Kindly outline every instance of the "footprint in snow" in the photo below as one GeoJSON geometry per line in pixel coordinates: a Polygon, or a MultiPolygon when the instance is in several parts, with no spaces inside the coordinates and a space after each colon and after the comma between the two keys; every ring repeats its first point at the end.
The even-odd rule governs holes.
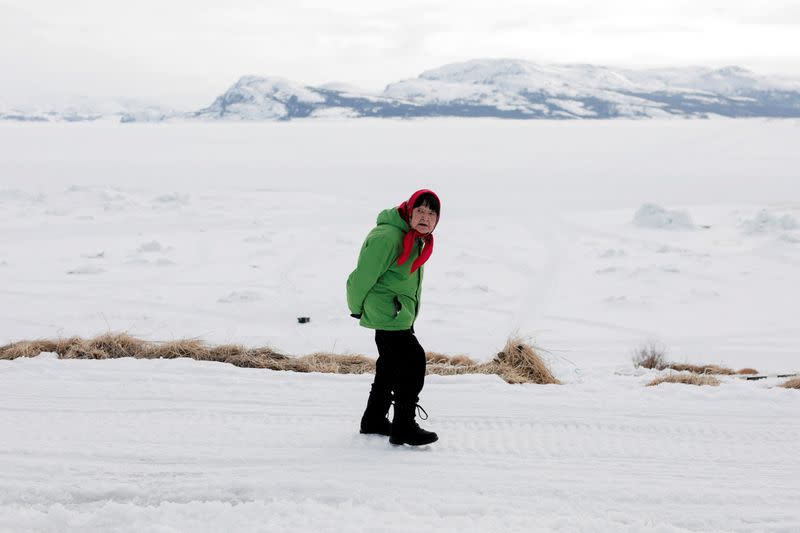
{"type": "Polygon", "coordinates": [[[664,245],[657,249],[656,253],[662,254],[671,253],[684,253],[688,251],[688,250],[667,245],[664,245]]]}
{"type": "Polygon", "coordinates": [[[261,300],[262,298],[260,294],[256,292],[252,291],[234,291],[227,295],[218,299],[218,303],[247,303],[261,300]]]}
{"type": "Polygon", "coordinates": [[[68,271],[67,272],[68,275],[93,275],[103,273],[104,269],[94,266],[88,265],[84,265],[68,271]]]}
{"type": "Polygon", "coordinates": [[[607,267],[595,270],[595,274],[601,275],[614,273],[620,271],[620,268],[615,266],[609,266],[611,267],[607,267]]]}
{"type": "Polygon", "coordinates": [[[133,258],[126,260],[124,264],[129,265],[149,265],[150,261],[146,259],[142,258],[133,258]]]}
{"type": "Polygon", "coordinates": [[[136,252],[143,253],[148,253],[163,252],[171,250],[171,248],[164,247],[162,244],[157,241],[150,241],[140,245],[136,252]]]}
{"type": "Polygon", "coordinates": [[[153,201],[163,204],[184,205],[189,203],[190,199],[190,195],[184,195],[177,193],[171,193],[156,197],[153,201]]]}
{"type": "Polygon", "coordinates": [[[272,233],[265,233],[258,235],[254,236],[250,236],[243,239],[243,242],[250,243],[268,243],[272,241],[273,235],[272,233]]]}
{"type": "Polygon", "coordinates": [[[598,256],[601,258],[608,258],[621,257],[626,255],[625,251],[621,249],[607,249],[598,256]]]}

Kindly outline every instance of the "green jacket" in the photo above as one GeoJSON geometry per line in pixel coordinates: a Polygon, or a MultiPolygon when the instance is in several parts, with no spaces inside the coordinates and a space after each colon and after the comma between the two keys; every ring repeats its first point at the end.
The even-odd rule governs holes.
{"type": "Polygon", "coordinates": [[[419,240],[408,261],[401,266],[396,263],[403,249],[403,237],[411,229],[395,207],[382,211],[378,216],[376,227],[367,235],[360,252],[356,269],[349,276],[347,282],[347,303],[352,314],[361,314],[360,325],[371,329],[392,330],[404,330],[412,327],[419,312],[423,266],[412,274],[410,270],[415,259],[419,256],[422,244],[419,240]]]}

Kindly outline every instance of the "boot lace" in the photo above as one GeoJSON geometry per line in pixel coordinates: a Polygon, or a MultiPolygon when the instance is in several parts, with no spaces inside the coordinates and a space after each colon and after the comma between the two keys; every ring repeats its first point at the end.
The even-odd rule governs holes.
{"type": "MultiPolygon", "coordinates": [[[[415,404],[416,414],[420,419],[421,420],[427,420],[428,418],[428,414],[420,404],[415,404]]],[[[391,401],[392,405],[396,406],[397,401],[393,400],[391,401]]]]}

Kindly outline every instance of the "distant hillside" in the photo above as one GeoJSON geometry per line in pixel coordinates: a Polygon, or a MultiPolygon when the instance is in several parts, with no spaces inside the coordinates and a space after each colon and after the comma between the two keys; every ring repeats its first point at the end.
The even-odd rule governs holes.
{"type": "Polygon", "coordinates": [[[512,59],[484,59],[446,65],[423,73],[416,78],[393,82],[380,93],[365,92],[344,84],[306,85],[278,77],[244,76],[206,108],[187,113],[172,112],[153,105],[114,102],[101,105],[86,103],[54,109],[0,109],[0,120],[49,121],[83,121],[111,117],[126,122],[148,122],[172,119],[197,120],[267,121],[330,117],[418,118],[427,117],[490,117],[520,119],[596,119],[674,117],[703,118],[714,116],[737,117],[800,117],[800,81],[768,79],[736,66],[714,69],[701,67],[634,70],[581,64],[547,65],[512,59]]]}
{"type": "Polygon", "coordinates": [[[276,120],[328,116],[363,117],[490,117],[522,119],[550,119],[656,117],[706,117],[716,115],[731,117],[800,117],[800,83],[768,80],[739,67],[625,70],[589,65],[541,65],[521,60],[476,60],[446,66],[421,73],[419,77],[390,84],[379,94],[361,93],[331,85],[319,87],[308,86],[281,78],[248,76],[242,78],[208,107],[185,116],[189,118],[239,120],[276,120]]]}

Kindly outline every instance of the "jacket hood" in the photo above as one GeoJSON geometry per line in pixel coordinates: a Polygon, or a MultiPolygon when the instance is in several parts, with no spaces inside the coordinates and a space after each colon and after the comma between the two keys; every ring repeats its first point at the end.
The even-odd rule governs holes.
{"type": "Polygon", "coordinates": [[[397,227],[405,233],[410,230],[409,224],[402,217],[397,207],[386,209],[380,212],[377,218],[377,225],[385,224],[397,227]]]}

